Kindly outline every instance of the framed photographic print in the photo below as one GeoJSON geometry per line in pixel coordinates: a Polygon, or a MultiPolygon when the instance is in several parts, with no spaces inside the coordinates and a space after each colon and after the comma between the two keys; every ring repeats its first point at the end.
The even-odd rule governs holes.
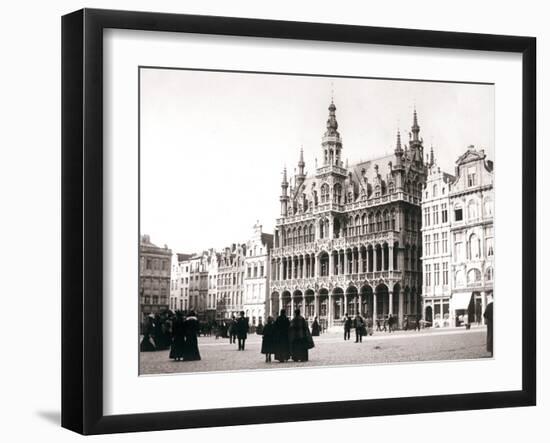
{"type": "Polygon", "coordinates": [[[217,17],[84,9],[62,17],[62,143],[63,199],[62,426],[84,434],[92,434],[522,406],[536,404],[536,313],[535,38],[217,17]]]}

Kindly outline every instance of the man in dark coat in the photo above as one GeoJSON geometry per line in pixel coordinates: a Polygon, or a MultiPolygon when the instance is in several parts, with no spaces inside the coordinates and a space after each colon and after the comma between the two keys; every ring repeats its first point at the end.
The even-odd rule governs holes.
{"type": "Polygon", "coordinates": [[[293,361],[297,361],[304,362],[308,361],[308,350],[314,347],[313,339],[312,339],[307,322],[300,314],[300,309],[295,309],[294,316],[290,323],[289,334],[290,353],[293,361]]]}
{"type": "Polygon", "coordinates": [[[279,316],[277,318],[274,323],[275,333],[275,359],[281,362],[286,362],[290,358],[289,343],[289,333],[290,321],[286,315],[286,311],[282,309],[279,316]]]}
{"type": "Polygon", "coordinates": [[[151,313],[146,319],[145,325],[143,327],[143,337],[142,341],[140,345],[140,352],[150,352],[156,350],[156,346],[154,340],[155,328],[154,317],[151,313]]]}
{"type": "Polygon", "coordinates": [[[357,313],[355,319],[354,318],[354,323],[356,334],[356,338],[355,343],[362,342],[362,336],[365,335],[365,324],[363,318],[361,317],[359,313],[357,313]]]}
{"type": "Polygon", "coordinates": [[[275,328],[274,321],[272,316],[268,316],[267,322],[263,328],[262,334],[263,336],[262,338],[261,353],[266,355],[266,362],[272,362],[271,354],[275,353],[275,328]]]}
{"type": "Polygon", "coordinates": [[[189,361],[197,360],[201,360],[201,359],[198,347],[198,335],[200,326],[197,318],[194,311],[190,311],[183,324],[184,331],[185,337],[184,360],[189,361]]]}
{"type": "Polygon", "coordinates": [[[320,334],[320,326],[317,317],[315,317],[311,328],[311,335],[314,336],[319,336],[320,334]]]}
{"type": "Polygon", "coordinates": [[[228,323],[228,332],[230,341],[230,345],[231,344],[235,343],[236,339],[236,324],[235,317],[233,314],[232,316],[228,323]]]}
{"type": "Polygon", "coordinates": [[[170,353],[168,357],[176,361],[180,361],[184,358],[185,348],[185,331],[183,314],[181,311],[177,311],[176,315],[176,319],[173,323],[172,328],[172,341],[170,353]]]}
{"type": "Polygon", "coordinates": [[[346,312],[344,319],[344,340],[349,340],[350,338],[350,333],[352,325],[352,321],[346,312]]]}
{"type": "Polygon", "coordinates": [[[488,303],[486,307],[485,311],[483,315],[485,319],[487,327],[487,331],[486,346],[488,352],[490,353],[491,357],[493,357],[493,307],[494,303],[493,302],[493,297],[491,293],[488,297],[488,303]]]}
{"type": "Polygon", "coordinates": [[[244,315],[244,311],[240,311],[240,315],[235,324],[235,329],[238,341],[238,350],[243,350],[244,352],[245,346],[245,342],[247,338],[247,334],[249,329],[248,319],[244,315]]]}

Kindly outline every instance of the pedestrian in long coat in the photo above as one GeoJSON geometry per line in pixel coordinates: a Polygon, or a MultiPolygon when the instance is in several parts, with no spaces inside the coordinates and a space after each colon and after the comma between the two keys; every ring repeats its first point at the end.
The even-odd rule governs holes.
{"type": "Polygon", "coordinates": [[[236,339],[236,323],[234,315],[233,315],[229,321],[228,324],[228,332],[230,341],[230,345],[231,344],[235,343],[236,339]]]}
{"type": "Polygon", "coordinates": [[[352,326],[352,321],[346,312],[344,319],[344,340],[349,340],[352,326]]]}
{"type": "Polygon", "coordinates": [[[275,328],[274,321],[272,316],[268,316],[267,322],[263,328],[262,339],[261,353],[266,355],[266,362],[272,362],[271,355],[276,352],[276,346],[275,335],[276,333],[275,328]]]}
{"type": "Polygon", "coordinates": [[[190,311],[183,324],[184,332],[185,336],[184,359],[185,361],[201,360],[198,345],[198,335],[200,326],[197,318],[195,315],[194,311],[190,311]]]}
{"type": "Polygon", "coordinates": [[[300,309],[295,309],[294,316],[290,323],[289,334],[290,351],[293,361],[297,361],[304,362],[308,361],[308,350],[314,347],[313,339],[312,339],[307,322],[300,314],[300,309]]]}
{"type": "Polygon", "coordinates": [[[247,334],[249,329],[248,319],[244,315],[244,311],[240,311],[240,315],[235,324],[235,329],[238,341],[238,350],[245,350],[245,342],[247,338],[247,334]]]}
{"type": "Polygon", "coordinates": [[[366,335],[366,331],[365,324],[363,319],[359,313],[357,313],[355,319],[354,318],[354,323],[356,334],[356,338],[355,343],[362,342],[362,335],[366,335]]]}
{"type": "Polygon", "coordinates": [[[156,346],[154,340],[154,334],[155,328],[154,317],[151,315],[149,315],[146,320],[146,322],[143,328],[143,337],[142,341],[140,345],[140,352],[149,352],[156,351],[156,346]]]}
{"type": "Polygon", "coordinates": [[[289,342],[289,333],[290,321],[286,315],[286,311],[284,309],[280,311],[280,314],[277,318],[274,323],[275,333],[275,359],[280,362],[284,362],[288,361],[290,357],[289,342]]]}
{"type": "Polygon", "coordinates": [[[176,318],[172,326],[172,339],[171,350],[169,356],[169,358],[179,361],[183,360],[185,352],[186,340],[184,321],[183,315],[181,311],[177,311],[176,318]]]}
{"type": "Polygon", "coordinates": [[[483,315],[485,319],[487,327],[486,349],[491,355],[492,358],[493,354],[493,304],[492,294],[489,297],[489,302],[486,307],[485,311],[483,315]]]}
{"type": "Polygon", "coordinates": [[[315,317],[311,328],[311,335],[314,336],[319,336],[320,334],[320,326],[317,317],[315,317]]]}

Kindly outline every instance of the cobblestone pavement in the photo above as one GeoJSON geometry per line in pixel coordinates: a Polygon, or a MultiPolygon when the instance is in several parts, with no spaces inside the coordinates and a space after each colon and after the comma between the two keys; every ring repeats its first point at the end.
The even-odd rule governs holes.
{"type": "Polygon", "coordinates": [[[237,351],[237,344],[230,344],[228,339],[216,339],[212,337],[199,337],[200,361],[178,362],[168,359],[169,351],[161,351],[140,353],[140,374],[149,374],[247,370],[254,369],[280,369],[284,367],[329,366],[441,360],[486,358],[491,356],[485,350],[486,331],[484,327],[468,330],[463,329],[412,331],[400,331],[392,334],[379,332],[369,337],[363,337],[363,343],[354,343],[354,330],[349,341],[343,341],[343,333],[327,333],[315,338],[315,347],[309,351],[309,362],[265,363],[265,356],[260,353],[261,336],[250,334],[246,342],[246,351],[237,351]]]}

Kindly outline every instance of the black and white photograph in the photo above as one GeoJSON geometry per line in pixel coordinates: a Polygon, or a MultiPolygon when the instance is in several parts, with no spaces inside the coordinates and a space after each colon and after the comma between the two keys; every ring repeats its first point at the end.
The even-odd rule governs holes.
{"type": "Polygon", "coordinates": [[[138,338],[140,375],[267,370],[488,359],[496,356],[498,337],[493,337],[494,290],[496,241],[494,233],[495,153],[495,85],[491,83],[432,81],[418,79],[349,77],[306,74],[189,69],[165,66],[139,66],[139,82],[139,251],[138,338]]]}

